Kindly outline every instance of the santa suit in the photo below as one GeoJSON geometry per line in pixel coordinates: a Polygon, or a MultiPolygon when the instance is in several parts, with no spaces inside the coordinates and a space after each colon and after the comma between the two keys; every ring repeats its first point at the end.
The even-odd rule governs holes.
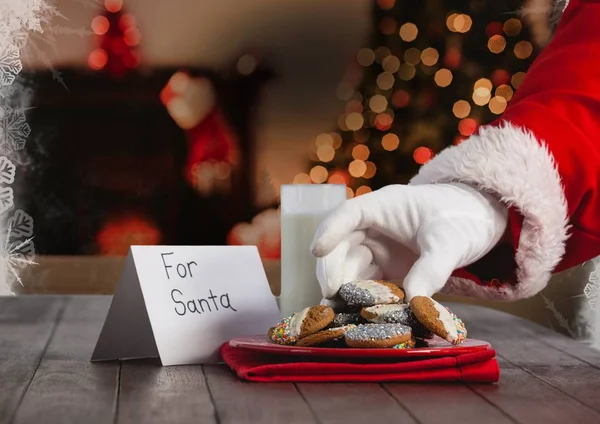
{"type": "Polygon", "coordinates": [[[502,116],[459,145],[445,150],[424,166],[410,184],[415,185],[460,181],[497,195],[509,208],[509,225],[504,239],[487,255],[473,264],[454,272],[442,292],[491,299],[512,300],[533,296],[545,287],[552,273],[567,269],[600,255],[600,0],[571,0],[565,10],[552,41],[537,58],[502,116]]]}

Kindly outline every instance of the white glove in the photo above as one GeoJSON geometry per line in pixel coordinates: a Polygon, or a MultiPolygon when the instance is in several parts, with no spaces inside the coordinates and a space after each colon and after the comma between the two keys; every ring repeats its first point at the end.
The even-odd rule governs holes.
{"type": "Polygon", "coordinates": [[[442,289],[453,271],[473,263],[487,254],[500,240],[507,226],[508,208],[492,195],[460,183],[415,185],[392,185],[347,201],[327,217],[317,230],[311,248],[312,254],[317,258],[317,275],[324,299],[334,299],[341,285],[346,282],[363,279],[404,279],[403,286],[408,300],[415,296],[431,296],[442,289]]]}

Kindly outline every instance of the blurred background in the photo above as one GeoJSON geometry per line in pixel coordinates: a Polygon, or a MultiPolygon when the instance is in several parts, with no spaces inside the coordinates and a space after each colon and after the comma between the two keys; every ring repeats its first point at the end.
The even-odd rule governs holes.
{"type": "MultiPolygon", "coordinates": [[[[257,245],[265,263],[279,260],[279,186],[291,183],[343,183],[350,199],[392,183],[407,183],[420,167],[446,147],[457,144],[503,112],[532,62],[549,39],[548,0],[357,0],[217,1],[177,0],[58,0],[52,20],[40,32],[32,34],[22,52],[23,69],[18,80],[27,88],[21,95],[31,132],[18,156],[23,169],[15,182],[16,206],[27,211],[35,221],[35,249],[41,262],[53,262],[55,278],[48,278],[48,267],[29,267],[24,274],[25,292],[110,292],[121,269],[107,265],[119,262],[132,244],[257,245]],[[77,255],[83,278],[66,259],[77,255]]],[[[548,315],[548,304],[537,300],[538,307],[547,312],[534,319],[561,325],[548,315]]],[[[571,320],[578,309],[560,304],[568,295],[553,296],[571,320]]]]}

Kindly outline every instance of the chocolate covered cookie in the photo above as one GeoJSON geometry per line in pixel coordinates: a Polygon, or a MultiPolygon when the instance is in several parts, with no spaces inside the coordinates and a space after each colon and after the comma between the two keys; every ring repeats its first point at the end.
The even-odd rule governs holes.
{"type": "Polygon", "coordinates": [[[415,296],[410,303],[410,307],[413,313],[420,323],[427,329],[455,345],[462,343],[467,338],[467,330],[462,320],[461,320],[446,307],[445,307],[438,302],[431,298],[423,296],[415,296]]]}
{"type": "Polygon", "coordinates": [[[326,329],[301,339],[297,341],[296,346],[302,346],[306,347],[311,346],[318,346],[339,341],[342,341],[348,329],[353,326],[344,326],[340,327],[326,329]]]}
{"type": "Polygon", "coordinates": [[[284,345],[295,345],[299,340],[316,333],[325,328],[331,323],[334,318],[334,312],[329,306],[317,305],[319,306],[308,307],[301,311],[281,320],[279,324],[269,331],[269,337],[276,343],[284,345]]]}
{"type": "Polygon", "coordinates": [[[392,283],[380,280],[362,280],[343,284],[339,291],[339,296],[350,306],[357,306],[366,307],[381,304],[392,304],[403,303],[405,296],[403,289],[397,285],[392,283]]]}

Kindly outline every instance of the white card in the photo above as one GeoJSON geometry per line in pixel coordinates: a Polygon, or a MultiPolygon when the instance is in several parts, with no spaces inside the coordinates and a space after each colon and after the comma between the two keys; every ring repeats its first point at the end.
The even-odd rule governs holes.
{"type": "Polygon", "coordinates": [[[247,335],[264,334],[281,319],[275,298],[271,292],[256,246],[132,246],[126,260],[126,264],[92,357],[91,361],[159,357],[164,366],[215,362],[219,360],[219,346],[232,338],[247,335]]]}

